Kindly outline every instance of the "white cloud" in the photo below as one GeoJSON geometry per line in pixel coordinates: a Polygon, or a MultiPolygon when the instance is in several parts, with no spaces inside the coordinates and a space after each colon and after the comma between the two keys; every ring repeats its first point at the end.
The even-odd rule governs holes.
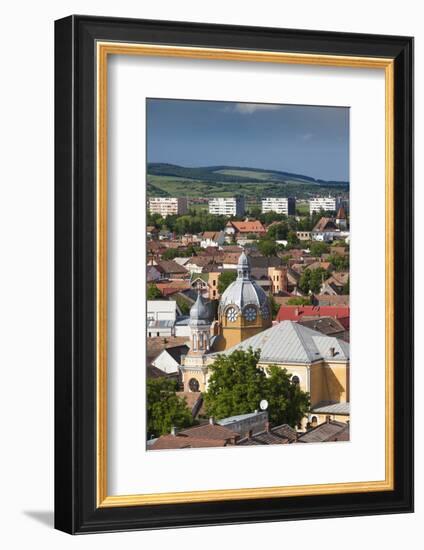
{"type": "Polygon", "coordinates": [[[278,110],[284,107],[280,105],[266,104],[242,103],[237,103],[234,107],[234,111],[243,114],[251,114],[257,111],[278,110]]]}

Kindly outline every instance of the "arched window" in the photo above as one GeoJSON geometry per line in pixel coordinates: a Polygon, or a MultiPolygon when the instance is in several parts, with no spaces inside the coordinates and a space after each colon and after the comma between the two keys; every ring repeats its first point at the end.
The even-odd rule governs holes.
{"type": "Polygon", "coordinates": [[[193,378],[192,377],[189,381],[189,388],[191,392],[198,392],[199,390],[199,383],[197,379],[193,378]]]}
{"type": "Polygon", "coordinates": [[[317,424],[317,417],[315,416],[314,415],[311,419],[311,424],[312,426],[316,426],[317,424]]]}
{"type": "Polygon", "coordinates": [[[291,380],[293,384],[298,385],[300,384],[300,380],[298,376],[294,375],[296,376],[293,376],[291,380]]]}

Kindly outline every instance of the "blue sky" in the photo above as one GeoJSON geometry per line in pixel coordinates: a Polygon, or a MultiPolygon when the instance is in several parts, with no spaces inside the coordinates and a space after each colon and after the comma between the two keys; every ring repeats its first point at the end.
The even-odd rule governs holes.
{"type": "Polygon", "coordinates": [[[147,99],[147,162],[161,162],[193,167],[217,165],[228,165],[289,171],[327,180],[349,180],[349,109],[341,107],[327,107],[182,100],[147,99]]]}

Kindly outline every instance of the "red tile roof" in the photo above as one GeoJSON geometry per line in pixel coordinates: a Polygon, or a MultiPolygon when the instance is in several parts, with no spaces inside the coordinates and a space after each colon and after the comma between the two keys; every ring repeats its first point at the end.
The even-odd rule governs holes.
{"type": "Polygon", "coordinates": [[[264,233],[266,232],[265,228],[262,223],[258,220],[252,220],[250,221],[232,221],[228,222],[227,226],[229,225],[234,227],[238,232],[243,233],[264,233]]]}
{"type": "Polygon", "coordinates": [[[276,319],[279,323],[286,320],[298,321],[304,317],[332,317],[339,320],[347,330],[349,327],[349,314],[350,310],[349,306],[298,306],[282,305],[279,310],[276,319]]]}

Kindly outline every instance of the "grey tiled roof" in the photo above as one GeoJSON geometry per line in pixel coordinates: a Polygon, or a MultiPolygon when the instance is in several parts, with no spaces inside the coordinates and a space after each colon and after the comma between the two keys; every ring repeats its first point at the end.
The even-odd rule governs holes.
{"type": "Polygon", "coordinates": [[[349,360],[349,344],[337,338],[323,335],[316,331],[292,321],[283,321],[227,350],[223,354],[228,355],[237,350],[260,349],[261,353],[260,360],[269,363],[298,363],[309,364],[319,360],[338,361],[344,361],[349,360]],[[332,353],[332,347],[334,351],[334,357],[332,353]]]}
{"type": "Polygon", "coordinates": [[[331,421],[322,424],[300,436],[298,439],[299,442],[304,443],[335,441],[341,440],[345,441],[349,441],[349,424],[335,421],[331,421]]]}
{"type": "Polygon", "coordinates": [[[331,414],[350,415],[350,403],[346,402],[340,403],[335,403],[321,402],[312,408],[311,413],[326,414],[331,414]]]}

